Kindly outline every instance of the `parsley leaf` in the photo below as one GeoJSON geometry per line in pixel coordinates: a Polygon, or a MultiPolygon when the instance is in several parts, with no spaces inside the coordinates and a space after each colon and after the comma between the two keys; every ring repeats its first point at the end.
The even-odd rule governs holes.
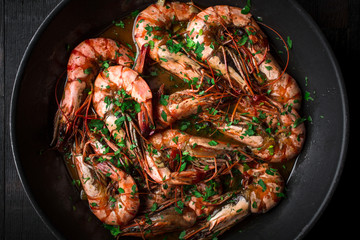
{"type": "Polygon", "coordinates": [[[250,11],[251,5],[251,1],[249,0],[247,0],[247,4],[245,6],[241,11],[242,14],[248,14],[250,11]]]}
{"type": "Polygon", "coordinates": [[[215,146],[218,145],[218,142],[217,142],[213,140],[212,140],[209,142],[207,143],[211,146],[215,146]]]}
{"type": "Polygon", "coordinates": [[[167,122],[167,115],[165,111],[164,110],[161,112],[161,116],[164,121],[167,122]]]}
{"type": "Polygon", "coordinates": [[[123,232],[121,231],[119,226],[115,226],[106,224],[104,224],[104,227],[109,230],[110,230],[110,232],[113,236],[117,236],[119,234],[123,232]]]}
{"type": "Polygon", "coordinates": [[[168,104],[167,100],[169,99],[169,95],[162,95],[160,96],[160,100],[159,100],[161,105],[165,106],[169,105],[168,104]]]}
{"type": "Polygon", "coordinates": [[[289,36],[287,36],[287,42],[289,49],[292,49],[293,43],[289,36]]]}

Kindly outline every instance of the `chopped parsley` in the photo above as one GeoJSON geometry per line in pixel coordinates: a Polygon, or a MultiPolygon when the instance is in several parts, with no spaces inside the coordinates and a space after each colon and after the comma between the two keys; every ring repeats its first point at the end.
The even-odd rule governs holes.
{"type": "Polygon", "coordinates": [[[92,73],[92,68],[90,67],[86,69],[85,68],[83,72],[86,74],[88,74],[92,73]]]}
{"type": "Polygon", "coordinates": [[[110,233],[114,236],[116,236],[120,234],[121,233],[123,232],[121,231],[119,226],[115,226],[106,224],[104,224],[104,227],[109,230],[110,230],[110,233]]]}
{"type": "Polygon", "coordinates": [[[118,27],[124,28],[125,26],[124,22],[120,20],[121,21],[113,21],[113,24],[118,27]]]}
{"type": "Polygon", "coordinates": [[[310,96],[310,92],[306,91],[305,90],[304,98],[306,101],[310,101],[308,100],[314,101],[314,99],[310,96]]]}
{"type": "Polygon", "coordinates": [[[161,116],[164,121],[167,122],[167,115],[165,111],[164,110],[161,112],[161,116]]]}
{"type": "Polygon", "coordinates": [[[217,142],[213,140],[212,140],[209,142],[207,143],[211,146],[215,146],[218,145],[218,142],[217,142]]]}
{"type": "Polygon", "coordinates": [[[247,0],[247,3],[241,11],[242,14],[248,14],[250,12],[251,6],[251,0],[247,0]]]}
{"type": "Polygon", "coordinates": [[[287,36],[287,44],[290,50],[291,48],[292,50],[293,43],[289,36],[287,36]]]}

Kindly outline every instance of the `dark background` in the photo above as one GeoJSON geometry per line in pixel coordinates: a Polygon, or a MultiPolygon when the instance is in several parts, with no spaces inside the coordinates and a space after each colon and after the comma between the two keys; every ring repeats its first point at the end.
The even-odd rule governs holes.
{"type": "MultiPolygon", "coordinates": [[[[0,143],[0,239],[55,239],[33,209],[24,191],[14,165],[10,144],[8,123],[11,94],[16,72],[26,47],[36,30],[44,19],[60,0],[0,0],[0,143]]],[[[324,34],[335,54],[343,74],[348,94],[350,113],[351,117],[357,102],[359,76],[357,72],[360,66],[357,60],[360,53],[360,0],[296,0],[300,5],[308,12],[318,25],[324,34]]],[[[357,124],[351,120],[351,126],[348,156],[343,171],[342,177],[333,197],[325,211],[305,239],[325,238],[329,233],[332,240],[336,237],[353,238],[358,234],[357,213],[358,206],[356,194],[360,186],[356,178],[358,163],[355,146],[357,124]]]]}

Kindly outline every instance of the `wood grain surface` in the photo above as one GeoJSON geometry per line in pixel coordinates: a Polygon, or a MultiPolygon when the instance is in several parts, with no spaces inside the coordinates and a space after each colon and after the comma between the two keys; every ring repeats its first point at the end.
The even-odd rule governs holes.
{"type": "MultiPolygon", "coordinates": [[[[37,239],[55,239],[32,207],[23,189],[14,164],[10,145],[8,120],[11,94],[16,73],[18,67],[27,45],[38,27],[54,7],[61,1],[59,0],[0,0],[0,115],[0,205],[0,239],[24,239],[28,240],[37,239]]],[[[356,0],[297,0],[300,5],[312,16],[323,32],[333,50],[341,68],[345,81],[349,97],[350,115],[358,102],[356,90],[359,80],[358,74],[353,75],[358,67],[356,60],[360,53],[360,18],[360,1],[356,0]]],[[[340,183],[332,199],[324,213],[305,239],[323,238],[325,233],[346,237],[356,230],[356,221],[349,219],[353,214],[346,209],[350,203],[353,211],[357,204],[352,198],[357,189],[354,176],[359,160],[355,158],[355,149],[356,135],[353,131],[350,135],[349,152],[340,183]]],[[[351,126],[357,127],[351,119],[351,126]]]]}

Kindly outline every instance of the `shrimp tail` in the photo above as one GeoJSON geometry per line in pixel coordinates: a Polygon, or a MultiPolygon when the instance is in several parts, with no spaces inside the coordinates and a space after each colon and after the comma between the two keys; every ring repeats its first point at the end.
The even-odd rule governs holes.
{"type": "Polygon", "coordinates": [[[69,138],[69,134],[72,124],[65,121],[64,120],[61,109],[59,108],[56,113],[54,120],[54,126],[53,137],[50,145],[61,151],[63,148],[66,142],[69,138]]]}
{"type": "Polygon", "coordinates": [[[144,66],[146,61],[146,58],[149,48],[148,44],[147,46],[143,45],[141,48],[140,53],[139,53],[134,66],[134,70],[140,74],[142,74],[144,70],[144,66]]]}
{"type": "Polygon", "coordinates": [[[141,104],[141,110],[138,114],[138,120],[141,133],[144,136],[148,136],[153,134],[155,129],[154,124],[153,116],[152,105],[151,101],[141,104]]]}
{"type": "Polygon", "coordinates": [[[60,127],[60,116],[61,112],[60,109],[58,109],[55,115],[54,122],[54,128],[52,140],[50,145],[54,146],[56,142],[56,146],[58,143],[58,136],[61,134],[59,133],[60,127]]]}

